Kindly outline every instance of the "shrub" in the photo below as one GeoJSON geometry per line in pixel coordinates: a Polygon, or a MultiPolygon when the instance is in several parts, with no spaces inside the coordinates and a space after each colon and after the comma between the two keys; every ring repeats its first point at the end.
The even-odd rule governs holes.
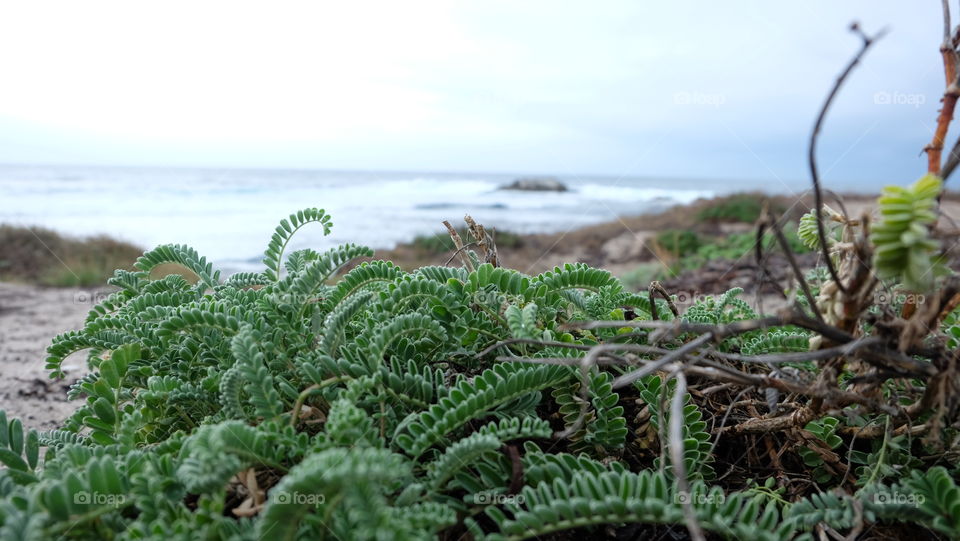
{"type": "MultiPolygon", "coordinates": [[[[684,271],[700,268],[708,262],[716,260],[727,260],[734,261],[744,259],[753,259],[757,242],[757,237],[755,231],[745,233],[734,233],[726,236],[714,237],[702,236],[698,238],[698,245],[695,250],[686,253],[677,260],[672,262],[669,268],[660,267],[661,274],[668,277],[676,275],[684,271]]],[[[784,228],[783,232],[791,251],[797,254],[806,253],[812,251],[800,239],[793,224],[787,224],[784,228]]],[[[767,232],[763,238],[763,251],[778,251],[779,247],[772,233],[767,232]]],[[[633,280],[641,275],[632,276],[633,280]]]]}
{"type": "MultiPolygon", "coordinates": [[[[700,210],[697,215],[698,221],[753,223],[759,218],[765,197],[761,194],[736,194],[723,198],[719,198],[700,210]]],[[[776,211],[782,211],[778,207],[776,211]]]]}
{"type": "Polygon", "coordinates": [[[659,232],[655,238],[655,241],[661,249],[678,257],[686,256],[696,251],[701,246],[701,241],[699,237],[695,232],[687,230],[679,230],[671,229],[659,232]]]}
{"type": "MultiPolygon", "coordinates": [[[[338,271],[351,259],[371,256],[369,248],[348,244],[321,253],[310,249],[284,253],[292,233],[304,227],[330,227],[329,217],[320,209],[306,209],[282,221],[265,252],[265,272],[239,273],[226,279],[203,257],[185,245],[163,245],[139,257],[133,271],[117,270],[109,282],[120,289],[92,311],[83,329],[59,336],[49,348],[48,369],[59,377],[64,357],[84,349],[92,372],[72,385],[70,396],[84,401],[59,430],[38,433],[0,415],[0,539],[427,539],[432,538],[547,539],[576,528],[592,537],[607,531],[636,538],[691,521],[725,539],[785,540],[824,524],[834,529],[852,529],[858,520],[918,523],[957,536],[960,495],[954,474],[942,468],[907,469],[899,463],[907,452],[878,447],[866,462],[889,468],[853,494],[809,490],[815,481],[827,488],[844,486],[843,476],[834,475],[837,450],[853,442],[841,429],[871,425],[883,417],[869,410],[784,428],[779,436],[793,442],[776,455],[802,483],[787,503],[783,489],[725,477],[747,450],[742,436],[716,447],[717,429],[726,419],[707,409],[720,394],[692,393],[671,374],[651,369],[642,374],[623,362],[589,363],[596,346],[633,351],[629,364],[652,363],[662,353],[678,358],[702,344],[696,361],[707,363],[706,355],[804,353],[804,331],[790,325],[749,327],[759,317],[734,291],[698,300],[675,319],[666,302],[629,293],[606,271],[571,263],[534,277],[474,261],[477,270],[428,266],[409,273],[386,261],[368,261],[343,274],[338,271]],[[627,326],[651,322],[655,313],[679,333],[655,336],[627,326]],[[193,284],[176,274],[151,279],[151,272],[164,263],[186,267],[198,280],[193,284]],[[744,334],[691,337],[683,325],[739,329],[744,334]],[[904,492],[922,498],[923,506],[887,505],[904,492]],[[880,484],[893,468],[900,468],[899,481],[880,484]]],[[[721,367],[739,378],[765,377],[746,361],[721,367]]]]}

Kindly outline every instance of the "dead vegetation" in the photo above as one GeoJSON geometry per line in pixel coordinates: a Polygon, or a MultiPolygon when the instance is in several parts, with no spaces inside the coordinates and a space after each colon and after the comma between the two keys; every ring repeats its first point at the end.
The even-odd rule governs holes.
{"type": "Polygon", "coordinates": [[[135,260],[143,253],[142,249],[132,244],[104,235],[82,238],[68,237],[47,228],[0,225],[0,281],[5,281],[52,286],[90,286],[103,284],[116,268],[130,268],[135,260]]]}
{"type": "MultiPolygon", "coordinates": [[[[850,73],[883,32],[869,37],[855,24],[850,28],[863,39],[863,47],[841,74],[823,106],[809,143],[813,206],[799,237],[815,253],[801,262],[784,234],[785,216],[798,208],[766,200],[756,219],[756,240],[752,253],[755,290],[767,286],[784,298],[785,306],[771,315],[762,315],[734,302],[731,293],[678,310],[676,292],[655,281],[649,287],[650,318],[569,322],[560,328],[574,334],[614,328],[627,334],[589,347],[561,343],[539,344],[585,351],[584,357],[531,357],[524,361],[580,367],[580,412],[575,422],[555,438],[563,440],[580,430],[591,417],[591,374],[601,366],[617,366],[622,372],[611,387],[629,395],[637,382],[656,374],[673,385],[668,426],[659,429],[660,456],[669,458],[681,492],[688,490],[689,444],[684,418],[687,397],[705,414],[721,479],[731,476],[741,482],[772,477],[787,502],[815,492],[817,485],[833,487],[834,494],[852,503],[844,520],[826,518],[816,523],[815,532],[822,539],[855,539],[872,528],[875,535],[885,535],[864,512],[864,494],[895,469],[877,474],[889,459],[904,476],[911,468],[945,464],[957,481],[956,459],[960,457],[960,355],[956,325],[960,294],[960,277],[946,266],[955,258],[956,223],[943,210],[943,184],[959,157],[951,153],[949,166],[941,168],[943,142],[960,89],[957,76],[960,27],[951,35],[947,4],[943,51],[947,85],[934,139],[927,147],[928,173],[910,188],[886,187],[878,202],[879,214],[849,212],[843,198],[831,197],[840,212],[828,208],[816,166],[816,140],[829,106],[850,73]],[[791,333],[793,328],[810,337],[807,348],[779,349],[772,339],[766,351],[748,353],[737,337],[791,333]],[[893,440],[904,455],[891,460],[884,452],[893,440]],[[805,450],[804,461],[798,464],[788,455],[790,450],[805,450]],[[669,310],[658,313],[657,297],[664,299],[669,310]],[[768,247],[762,240],[768,231],[776,244],[768,247]]],[[[706,213],[714,219],[693,221],[688,211],[669,226],[695,228],[724,222],[724,212],[706,213]]],[[[684,499],[686,527],[692,540],[706,538],[692,505],[684,499]]],[[[958,495],[938,495],[950,510],[941,532],[956,532],[958,495]]],[[[634,229],[622,221],[593,228],[600,239],[634,229]]],[[[602,245],[583,241],[580,259],[595,264],[588,256],[602,251],[602,245]]],[[[632,221],[638,230],[670,217],[667,213],[632,221]]],[[[931,530],[913,534],[938,538],[931,530]]],[[[493,351],[514,341],[506,341],[487,349],[493,351]]],[[[668,396],[664,392],[659,409],[665,409],[668,396]]],[[[502,356],[499,361],[517,361],[517,356],[502,356]]]]}

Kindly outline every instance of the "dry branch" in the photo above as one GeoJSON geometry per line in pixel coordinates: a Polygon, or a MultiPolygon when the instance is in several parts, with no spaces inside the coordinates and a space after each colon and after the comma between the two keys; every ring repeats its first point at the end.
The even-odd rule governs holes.
{"type": "Polygon", "coordinates": [[[872,37],[865,35],[857,23],[853,23],[850,28],[861,37],[863,42],[860,50],[848,64],[835,83],[821,109],[810,137],[808,152],[808,160],[812,178],[815,201],[815,209],[820,247],[828,270],[832,278],[842,292],[846,292],[846,288],[842,283],[830,258],[829,250],[822,218],[822,209],[823,205],[820,180],[816,160],[816,145],[823,122],[830,107],[840,88],[846,79],[875,41],[883,37],[887,30],[882,30],[872,37]]]}
{"type": "Polygon", "coordinates": [[[446,227],[451,238],[452,239],[457,250],[456,254],[460,256],[464,268],[471,272],[474,270],[472,262],[465,252],[465,247],[461,238],[454,227],[446,219],[441,223],[446,227]]]}
{"type": "Polygon", "coordinates": [[[940,47],[940,52],[943,60],[946,89],[941,100],[942,106],[938,115],[937,125],[932,141],[924,149],[928,157],[928,174],[941,175],[942,152],[949,125],[952,120],[960,89],[958,85],[958,56],[955,41],[951,36],[949,7],[946,0],[943,0],[943,40],[940,47]]]}

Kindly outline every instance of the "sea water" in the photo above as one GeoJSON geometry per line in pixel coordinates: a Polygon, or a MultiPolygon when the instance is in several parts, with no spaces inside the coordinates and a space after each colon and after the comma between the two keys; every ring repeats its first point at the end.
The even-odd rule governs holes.
{"type": "Polygon", "coordinates": [[[304,170],[198,169],[177,168],[0,165],[0,223],[46,227],[75,236],[105,234],[149,248],[165,243],[186,243],[226,271],[259,269],[263,251],[280,219],[303,207],[321,207],[332,215],[334,227],[327,237],[319,226],[306,227],[294,237],[289,250],[307,247],[322,250],[347,241],[377,249],[389,248],[420,235],[443,232],[442,219],[459,226],[467,212],[485,226],[518,233],[556,232],[660,209],[733,190],[736,186],[692,180],[569,176],[560,178],[571,190],[564,192],[522,192],[497,189],[522,175],[395,172],[356,172],[304,170]]]}

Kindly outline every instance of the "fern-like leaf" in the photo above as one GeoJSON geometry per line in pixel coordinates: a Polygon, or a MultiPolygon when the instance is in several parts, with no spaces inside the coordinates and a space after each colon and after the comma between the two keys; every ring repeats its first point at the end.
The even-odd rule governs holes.
{"type": "Polygon", "coordinates": [[[554,385],[571,376],[567,367],[552,365],[507,364],[503,363],[485,371],[472,381],[463,379],[439,402],[420,414],[405,426],[405,430],[395,436],[394,443],[413,457],[418,457],[453,431],[473,419],[480,417],[493,408],[523,395],[554,385]]]}
{"type": "Polygon", "coordinates": [[[160,264],[169,263],[179,264],[194,273],[205,286],[212,289],[219,285],[220,270],[213,270],[213,266],[205,257],[201,257],[194,249],[186,245],[174,244],[160,245],[137,259],[134,265],[144,273],[148,273],[160,264]]]}
{"type": "Polygon", "coordinates": [[[287,219],[283,219],[277,227],[265,251],[264,264],[266,268],[264,274],[269,280],[278,281],[280,267],[285,249],[293,234],[308,223],[320,223],[323,227],[324,235],[329,235],[332,225],[330,216],[325,213],[323,209],[307,208],[290,215],[287,219]]]}

